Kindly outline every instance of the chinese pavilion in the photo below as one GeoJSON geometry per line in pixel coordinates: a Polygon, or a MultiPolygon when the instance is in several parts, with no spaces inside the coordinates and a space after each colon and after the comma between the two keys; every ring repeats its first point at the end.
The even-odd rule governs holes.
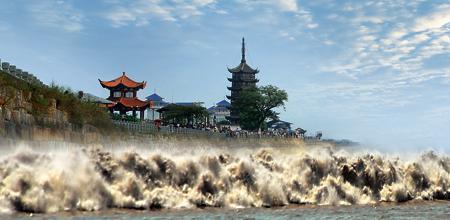
{"type": "Polygon", "coordinates": [[[126,113],[132,111],[133,116],[136,117],[136,112],[139,111],[140,113],[140,119],[143,120],[144,118],[144,113],[147,108],[151,107],[151,101],[143,101],[137,98],[137,90],[144,89],[146,85],[145,81],[141,82],[137,82],[131,79],[123,72],[122,76],[110,81],[103,81],[99,79],[99,81],[102,87],[110,90],[110,95],[107,99],[113,102],[112,104],[108,104],[107,106],[112,114],[115,111],[119,111],[121,115],[126,115],[126,113]]]}
{"type": "Polygon", "coordinates": [[[231,91],[231,95],[227,96],[227,97],[231,102],[230,110],[230,114],[227,118],[232,124],[236,125],[239,121],[239,109],[233,107],[233,103],[239,95],[240,92],[244,89],[257,86],[255,84],[259,81],[255,76],[259,71],[258,69],[254,69],[249,66],[246,62],[245,55],[245,40],[246,39],[242,38],[242,50],[241,48],[242,56],[241,63],[237,67],[230,69],[229,67],[228,70],[232,74],[232,78],[227,79],[232,83],[231,87],[226,87],[231,91]]]}

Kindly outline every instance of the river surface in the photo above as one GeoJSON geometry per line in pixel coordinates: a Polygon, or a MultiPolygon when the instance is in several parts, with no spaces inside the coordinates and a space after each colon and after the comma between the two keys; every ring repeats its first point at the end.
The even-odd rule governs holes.
{"type": "Polygon", "coordinates": [[[429,201],[415,201],[407,203],[393,204],[362,205],[346,206],[334,206],[298,205],[278,208],[257,208],[235,209],[210,208],[198,209],[164,210],[145,210],[141,211],[121,209],[115,209],[107,211],[95,212],[67,212],[48,214],[27,214],[23,213],[11,215],[0,215],[0,219],[31,219],[49,219],[85,219],[89,220],[106,219],[449,219],[450,213],[450,202],[442,201],[431,202],[429,201]]]}

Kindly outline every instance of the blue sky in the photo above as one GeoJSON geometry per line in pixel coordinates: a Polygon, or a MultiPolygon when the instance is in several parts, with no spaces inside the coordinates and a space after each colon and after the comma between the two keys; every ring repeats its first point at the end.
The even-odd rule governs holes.
{"type": "Polygon", "coordinates": [[[156,91],[168,101],[203,101],[208,106],[225,98],[229,74],[226,68],[239,64],[241,37],[245,36],[247,44],[247,62],[259,70],[260,85],[273,84],[288,91],[289,101],[281,117],[313,133],[320,129],[326,137],[352,139],[380,149],[429,148],[450,150],[450,81],[450,1],[400,0],[355,1],[303,0],[139,0],[132,1],[112,0],[74,0],[58,1],[0,0],[3,9],[0,15],[0,58],[33,73],[47,83],[53,82],[106,97],[108,92],[99,86],[97,79],[111,80],[124,71],[137,80],[148,80],[148,86],[141,94],[142,98],[156,91]]]}

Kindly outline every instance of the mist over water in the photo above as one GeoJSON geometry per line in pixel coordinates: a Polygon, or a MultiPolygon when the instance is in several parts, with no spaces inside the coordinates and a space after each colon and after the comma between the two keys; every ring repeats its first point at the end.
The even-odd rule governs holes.
{"type": "Polygon", "coordinates": [[[254,146],[215,145],[210,143],[194,142],[160,141],[132,146],[131,144],[117,145],[96,145],[82,146],[64,143],[54,143],[37,146],[21,144],[11,148],[4,148],[0,161],[0,213],[29,212],[41,212],[45,213],[74,210],[87,211],[103,210],[111,208],[144,209],[212,207],[236,208],[255,207],[272,207],[293,204],[340,205],[369,204],[381,202],[403,202],[413,200],[450,200],[450,159],[445,155],[441,155],[430,151],[422,153],[407,153],[397,156],[347,148],[339,149],[323,146],[307,146],[300,144],[289,146],[279,146],[275,142],[254,146]]]}

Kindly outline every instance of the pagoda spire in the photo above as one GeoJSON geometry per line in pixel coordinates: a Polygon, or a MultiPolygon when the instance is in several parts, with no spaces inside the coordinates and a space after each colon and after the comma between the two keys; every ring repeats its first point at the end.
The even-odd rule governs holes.
{"type": "Polygon", "coordinates": [[[242,50],[242,56],[241,63],[245,63],[246,62],[245,55],[245,40],[243,36],[242,41],[242,47],[241,52],[242,50]]]}

